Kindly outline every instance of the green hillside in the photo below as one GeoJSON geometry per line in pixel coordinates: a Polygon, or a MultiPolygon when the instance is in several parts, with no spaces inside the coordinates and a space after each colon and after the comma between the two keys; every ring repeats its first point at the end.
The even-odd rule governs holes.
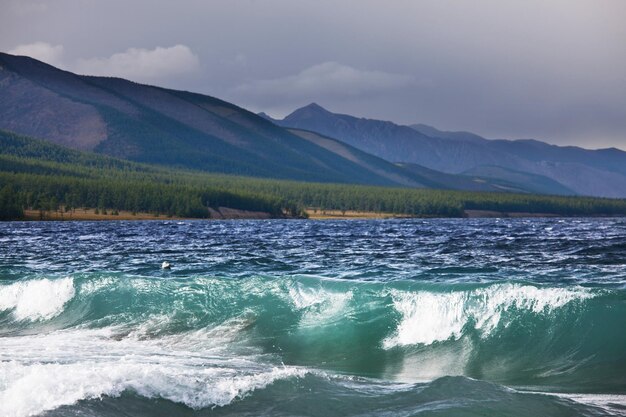
{"type": "Polygon", "coordinates": [[[301,216],[304,206],[322,209],[375,211],[420,216],[463,217],[465,210],[488,210],[555,214],[579,216],[588,215],[626,215],[626,199],[616,199],[530,195],[526,194],[448,191],[392,187],[316,183],[265,179],[171,169],[126,161],[91,153],[72,150],[40,140],[0,131],[0,219],[21,219],[24,209],[49,210],[79,208],[97,208],[103,210],[124,210],[194,218],[210,218],[209,207],[228,207],[237,209],[268,212],[272,217],[301,216]]]}
{"type": "Polygon", "coordinates": [[[0,131],[0,187],[2,198],[0,202],[0,218],[6,219],[22,217],[15,209],[57,210],[61,206],[68,209],[80,207],[157,213],[184,217],[201,218],[209,217],[208,207],[229,207],[237,209],[267,212],[274,216],[297,215],[296,209],[273,195],[240,189],[232,191],[227,189],[206,177],[125,161],[109,157],[67,149],[47,142],[0,131]]]}

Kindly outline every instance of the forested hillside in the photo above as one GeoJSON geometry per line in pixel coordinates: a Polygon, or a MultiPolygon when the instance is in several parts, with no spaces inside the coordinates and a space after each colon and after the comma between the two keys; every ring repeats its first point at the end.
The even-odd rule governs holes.
{"type": "Polygon", "coordinates": [[[89,208],[112,212],[123,210],[193,218],[210,218],[209,207],[225,207],[270,213],[273,217],[301,217],[305,207],[327,210],[359,210],[420,216],[463,217],[467,210],[490,210],[508,212],[548,213],[571,216],[598,215],[626,215],[626,199],[617,199],[547,196],[508,193],[466,192],[341,184],[328,184],[254,178],[157,167],[69,149],[43,141],[0,131],[0,219],[20,219],[24,209],[51,210],[89,208]]]}
{"type": "Polygon", "coordinates": [[[96,208],[103,211],[127,210],[134,212],[147,212],[196,218],[209,218],[208,207],[224,207],[267,212],[274,216],[297,215],[297,209],[275,196],[249,190],[229,190],[209,179],[156,167],[133,163],[99,155],[71,150],[42,141],[32,139],[5,132],[0,132],[0,181],[2,218],[20,218],[22,209],[50,210],[84,208],[96,208]]]}

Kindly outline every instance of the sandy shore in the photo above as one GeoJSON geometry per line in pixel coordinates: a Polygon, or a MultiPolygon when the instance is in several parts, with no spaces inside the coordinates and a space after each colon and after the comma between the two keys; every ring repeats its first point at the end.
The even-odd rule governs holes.
{"type": "Polygon", "coordinates": [[[157,216],[151,213],[139,212],[135,214],[129,211],[120,211],[118,215],[113,215],[109,210],[106,215],[101,213],[96,214],[94,209],[77,209],[73,211],[66,212],[62,210],[54,211],[24,210],[25,220],[52,220],[57,221],[61,220],[74,221],[101,220],[147,220],[180,219],[178,216],[168,217],[164,215],[157,216]]]}
{"type": "MultiPolygon", "coordinates": [[[[24,210],[25,220],[64,221],[125,220],[178,220],[189,219],[184,217],[161,215],[156,215],[152,213],[141,212],[133,213],[129,211],[121,211],[117,214],[113,214],[109,210],[106,215],[101,212],[97,214],[95,209],[78,209],[66,212],[64,210],[54,211],[24,210]]],[[[271,217],[270,213],[241,210],[223,207],[216,209],[208,209],[211,215],[211,219],[266,219],[271,217]]]]}

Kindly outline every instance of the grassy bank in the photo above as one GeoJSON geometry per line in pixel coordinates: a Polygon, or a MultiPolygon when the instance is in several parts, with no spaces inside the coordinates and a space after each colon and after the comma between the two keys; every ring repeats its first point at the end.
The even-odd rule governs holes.
{"type": "Polygon", "coordinates": [[[313,208],[307,208],[305,211],[309,219],[318,220],[323,220],[344,219],[348,220],[353,219],[384,219],[401,218],[414,217],[414,216],[403,214],[386,213],[366,211],[350,210],[324,210],[313,208]]]}

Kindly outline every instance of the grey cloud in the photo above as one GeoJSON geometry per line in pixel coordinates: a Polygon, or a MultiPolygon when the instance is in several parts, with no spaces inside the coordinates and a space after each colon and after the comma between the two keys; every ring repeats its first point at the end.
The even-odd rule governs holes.
{"type": "Polygon", "coordinates": [[[274,79],[253,81],[239,86],[234,90],[234,94],[251,103],[275,107],[278,102],[281,107],[298,102],[325,99],[358,97],[389,93],[415,83],[414,77],[406,75],[389,73],[381,71],[359,69],[336,62],[324,62],[305,69],[296,74],[274,79]]]}

